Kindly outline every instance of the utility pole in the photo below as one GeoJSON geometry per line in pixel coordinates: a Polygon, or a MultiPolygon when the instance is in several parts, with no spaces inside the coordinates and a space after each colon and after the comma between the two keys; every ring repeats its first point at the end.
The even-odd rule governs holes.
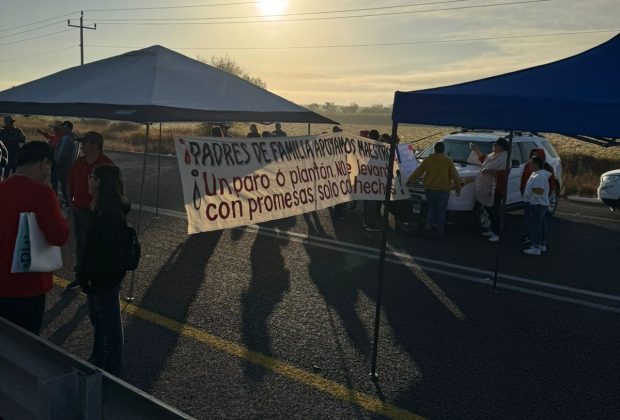
{"type": "Polygon", "coordinates": [[[84,59],[83,42],[83,29],[87,29],[96,30],[96,22],[93,27],[84,26],[83,23],[83,11],[81,11],[80,22],[79,26],[77,25],[73,25],[71,24],[71,20],[68,20],[68,25],[69,27],[73,27],[80,28],[80,45],[81,65],[85,64],[84,63],[84,59]]]}

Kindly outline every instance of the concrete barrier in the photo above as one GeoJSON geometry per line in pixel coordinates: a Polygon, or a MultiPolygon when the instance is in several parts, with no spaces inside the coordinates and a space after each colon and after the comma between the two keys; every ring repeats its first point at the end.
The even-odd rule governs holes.
{"type": "Polygon", "coordinates": [[[62,349],[0,317],[0,418],[8,419],[34,419],[59,420],[84,419],[89,420],[112,419],[190,419],[191,417],[121,380],[68,353],[62,349]]]}

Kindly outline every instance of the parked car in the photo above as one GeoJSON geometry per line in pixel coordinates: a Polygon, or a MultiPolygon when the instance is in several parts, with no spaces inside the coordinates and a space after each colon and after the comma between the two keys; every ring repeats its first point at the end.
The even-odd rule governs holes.
{"type": "MultiPolygon", "coordinates": [[[[494,142],[499,137],[507,137],[509,133],[493,131],[465,131],[450,134],[439,141],[445,143],[445,154],[453,160],[458,173],[464,185],[459,197],[452,190],[447,208],[449,213],[466,214],[485,231],[491,225],[487,210],[476,201],[475,186],[475,180],[480,170],[480,165],[472,158],[469,143],[475,143],[483,153],[490,153],[494,142]]],[[[562,171],[560,158],[548,139],[538,134],[513,132],[512,163],[508,184],[508,191],[506,203],[507,210],[519,209],[523,204],[520,189],[520,179],[532,149],[544,149],[546,156],[546,161],[553,167],[556,180],[556,187],[549,197],[550,204],[549,211],[552,215],[557,210],[559,193],[562,183],[562,171]]],[[[412,197],[414,213],[419,213],[424,206],[426,200],[423,187],[423,177],[407,184],[412,197]]],[[[419,154],[418,158],[422,160],[434,152],[432,145],[419,154]]]]}
{"type": "Polygon", "coordinates": [[[615,170],[609,171],[603,174],[600,179],[600,184],[597,191],[598,199],[609,206],[612,210],[620,208],[620,168],[615,170]]]}

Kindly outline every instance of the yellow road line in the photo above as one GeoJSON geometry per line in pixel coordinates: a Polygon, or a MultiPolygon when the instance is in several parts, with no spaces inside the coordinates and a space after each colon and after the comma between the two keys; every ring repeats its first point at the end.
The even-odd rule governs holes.
{"type": "MultiPolygon", "coordinates": [[[[124,306],[124,312],[165,328],[183,336],[192,338],[209,346],[241,359],[245,360],[298,382],[309,386],[339,399],[356,405],[370,412],[376,413],[392,419],[401,419],[420,420],[424,418],[401,408],[384,402],[379,399],[354,390],[333,381],[324,378],[316,374],[305,371],[285,362],[259,352],[252,351],[234,342],[226,340],[191,326],[190,326],[129,303],[124,306]]],[[[54,275],[54,283],[61,287],[66,287],[68,281],[54,275]]]]}

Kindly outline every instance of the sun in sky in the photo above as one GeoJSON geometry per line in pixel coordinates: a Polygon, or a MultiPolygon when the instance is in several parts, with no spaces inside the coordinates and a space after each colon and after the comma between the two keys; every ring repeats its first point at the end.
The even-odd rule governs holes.
{"type": "Polygon", "coordinates": [[[280,14],[284,12],[287,6],[288,0],[264,0],[256,3],[258,7],[264,15],[271,16],[280,14]]]}

